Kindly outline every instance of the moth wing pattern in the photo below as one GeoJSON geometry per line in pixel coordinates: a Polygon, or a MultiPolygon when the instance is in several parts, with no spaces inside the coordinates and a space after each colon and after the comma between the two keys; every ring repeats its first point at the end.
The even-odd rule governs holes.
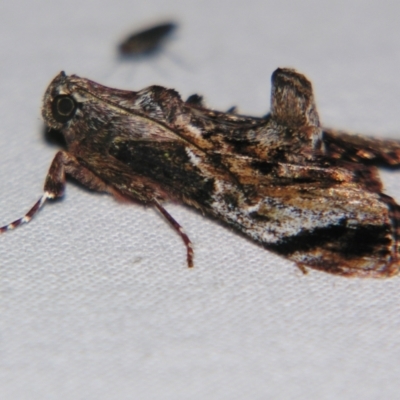
{"type": "Polygon", "coordinates": [[[327,128],[323,128],[323,133],[326,150],[331,158],[340,159],[372,165],[376,165],[384,167],[396,167],[400,165],[400,141],[383,139],[372,138],[327,128]]]}
{"type": "MultiPolygon", "coordinates": [[[[51,166],[45,184],[45,199],[62,196],[65,184],[65,175],[71,175],[90,188],[108,192],[119,198],[134,200],[156,207],[180,234],[187,248],[188,264],[192,265],[193,252],[190,240],[179,225],[160,204],[164,201],[171,200],[192,206],[234,228],[265,247],[295,262],[303,271],[308,267],[344,276],[387,277],[399,273],[398,250],[400,218],[399,207],[393,199],[383,193],[376,165],[383,164],[394,166],[398,164],[399,142],[363,138],[321,127],[311,84],[307,78],[293,70],[281,68],[272,74],[271,112],[260,118],[207,109],[198,95],[184,102],[174,90],[154,86],[135,92],[108,88],[86,79],[61,73],[51,83],[45,94],[42,114],[47,126],[62,131],[69,150],[58,153],[51,166]]],[[[38,206],[28,213],[30,218],[39,210],[38,206]]]]}

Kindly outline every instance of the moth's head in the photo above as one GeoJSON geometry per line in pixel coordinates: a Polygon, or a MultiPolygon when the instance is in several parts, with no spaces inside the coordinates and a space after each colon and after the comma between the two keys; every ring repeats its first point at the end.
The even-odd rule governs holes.
{"type": "Polygon", "coordinates": [[[45,124],[50,128],[61,132],[64,136],[67,143],[70,143],[76,139],[78,135],[86,135],[89,131],[99,127],[107,120],[107,116],[104,116],[103,103],[98,101],[96,93],[100,91],[101,85],[75,75],[67,76],[64,72],[60,72],[53,80],[48,87],[44,95],[42,110],[42,114],[45,124]]]}
{"type": "Polygon", "coordinates": [[[52,81],[46,91],[44,97],[42,111],[42,115],[46,125],[53,129],[61,130],[73,119],[79,107],[79,103],[74,95],[73,91],[68,83],[69,76],[68,78],[63,70],[52,81]]]}

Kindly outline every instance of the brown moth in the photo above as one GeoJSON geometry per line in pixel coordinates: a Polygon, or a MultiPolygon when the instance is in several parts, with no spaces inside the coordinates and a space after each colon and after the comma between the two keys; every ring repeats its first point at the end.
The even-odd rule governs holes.
{"type": "Polygon", "coordinates": [[[399,272],[400,208],[392,198],[383,193],[376,165],[397,166],[400,162],[400,142],[367,138],[321,127],[313,96],[311,83],[302,75],[291,69],[277,69],[272,76],[271,112],[260,118],[220,112],[205,108],[199,96],[185,103],[176,91],[155,85],[137,92],[113,89],[74,75],[68,77],[62,72],[51,82],[44,96],[42,114],[47,127],[62,131],[69,150],[57,152],[46,177],[43,196],[24,217],[0,229],[4,232],[30,220],[46,201],[63,196],[66,175],[70,175],[90,189],[107,192],[119,198],[137,201],[157,208],[179,233],[186,245],[188,265],[193,266],[193,252],[191,242],[180,226],[161,205],[166,200],[184,203],[233,227],[261,245],[295,262],[304,273],[308,267],[344,276],[373,277],[389,277],[399,272]]]}

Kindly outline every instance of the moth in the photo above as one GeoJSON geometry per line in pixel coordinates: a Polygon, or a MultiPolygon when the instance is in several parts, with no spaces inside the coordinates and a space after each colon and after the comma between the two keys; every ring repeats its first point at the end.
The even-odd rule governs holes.
{"type": "Polygon", "coordinates": [[[172,22],[165,22],[135,33],[134,33],[125,39],[119,46],[119,52],[124,57],[139,57],[156,53],[161,47],[166,40],[177,28],[177,24],[172,22]]]}
{"type": "Polygon", "coordinates": [[[109,193],[119,199],[126,199],[155,207],[178,232],[186,246],[188,267],[193,266],[193,248],[188,236],[162,205],[167,200],[185,204],[232,227],[266,248],[291,260],[305,273],[308,267],[343,276],[372,277],[389,277],[399,273],[400,208],[392,198],[383,193],[377,165],[394,167],[400,164],[400,142],[363,137],[321,127],[310,81],[303,75],[292,69],[279,68],[272,75],[271,113],[259,118],[205,108],[200,96],[190,98],[186,103],[175,90],[153,85],[137,92],[109,88],[75,75],[68,76],[63,72],[56,76],[45,92],[42,113],[45,123],[49,128],[61,131],[67,144],[67,150],[57,152],[44,183],[44,194],[24,217],[0,228],[1,233],[31,220],[47,200],[62,197],[68,174],[90,189],[109,193]]]}

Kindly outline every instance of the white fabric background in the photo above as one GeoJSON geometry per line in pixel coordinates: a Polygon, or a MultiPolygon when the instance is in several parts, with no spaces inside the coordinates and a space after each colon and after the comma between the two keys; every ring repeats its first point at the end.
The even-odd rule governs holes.
{"type": "MultiPolygon", "coordinates": [[[[185,228],[195,245],[195,269],[186,269],[185,250],[179,237],[155,211],[136,205],[119,204],[108,196],[90,193],[70,183],[63,201],[46,206],[31,224],[0,237],[0,398],[5,399],[284,399],[393,399],[400,398],[400,277],[387,280],[346,279],[314,271],[304,277],[292,263],[278,257],[185,207],[170,204],[166,207],[185,228]]],[[[383,136],[400,138],[399,94],[400,90],[400,3],[396,1],[248,1],[75,0],[52,2],[45,0],[16,0],[0,4],[0,225],[22,216],[40,195],[44,177],[57,148],[44,142],[40,114],[41,98],[48,83],[61,69],[116,87],[138,90],[154,83],[177,89],[184,97],[196,92],[205,95],[210,106],[223,110],[237,104],[243,113],[261,115],[269,110],[270,75],[277,66],[295,67],[313,81],[322,121],[327,125],[383,136]],[[115,43],[132,30],[164,18],[173,18],[182,24],[175,39],[159,57],[134,64],[118,64],[115,58],[115,43]]],[[[382,172],[387,193],[400,200],[399,172],[382,172]]]]}

